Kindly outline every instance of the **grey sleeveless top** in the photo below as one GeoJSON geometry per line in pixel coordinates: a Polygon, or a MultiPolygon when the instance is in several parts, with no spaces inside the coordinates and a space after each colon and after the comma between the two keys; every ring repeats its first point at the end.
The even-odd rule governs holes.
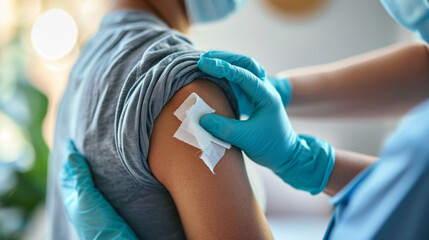
{"type": "Polygon", "coordinates": [[[180,33],[171,29],[159,19],[147,12],[131,10],[125,10],[107,14],[103,20],[98,33],[88,42],[70,75],[70,79],[58,111],[54,146],[50,161],[47,202],[48,218],[50,228],[48,232],[50,239],[78,239],[76,232],[68,221],[64,211],[58,179],[58,174],[64,160],[67,139],[72,139],[75,143],[78,151],[86,157],[90,166],[96,186],[141,239],[184,239],[185,235],[174,203],[166,188],[153,176],[147,162],[149,142],[155,119],[173,94],[196,78],[203,78],[215,82],[225,93],[234,111],[237,112],[237,105],[232,91],[226,81],[212,78],[200,72],[196,64],[202,52],[196,50],[190,41],[180,33]]]}

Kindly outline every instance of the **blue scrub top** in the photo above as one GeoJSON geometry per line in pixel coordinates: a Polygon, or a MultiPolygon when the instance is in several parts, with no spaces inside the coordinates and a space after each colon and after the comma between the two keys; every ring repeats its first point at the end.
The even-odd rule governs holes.
{"type": "Polygon", "coordinates": [[[359,175],[331,200],[331,204],[335,205],[335,210],[324,239],[336,240],[371,239],[429,239],[429,98],[410,112],[402,121],[399,127],[386,143],[379,160],[359,175]]]}

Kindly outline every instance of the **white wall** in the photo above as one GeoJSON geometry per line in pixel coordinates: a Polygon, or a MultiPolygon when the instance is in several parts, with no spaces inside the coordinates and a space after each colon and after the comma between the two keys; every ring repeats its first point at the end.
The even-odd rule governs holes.
{"type": "MultiPolygon", "coordinates": [[[[409,35],[399,30],[399,26],[391,19],[377,0],[331,0],[323,10],[306,19],[294,19],[281,16],[267,7],[263,0],[250,0],[244,10],[225,21],[215,24],[195,27],[192,31],[191,38],[198,47],[208,50],[226,50],[249,55],[257,59],[266,69],[268,74],[273,74],[286,69],[330,62],[358,54],[392,44],[400,40],[407,39],[409,35]]],[[[293,124],[298,132],[309,133],[325,139],[332,143],[335,147],[348,149],[370,154],[377,154],[386,135],[395,125],[395,121],[324,121],[300,120],[294,119],[293,124]]],[[[329,213],[328,200],[325,196],[312,197],[308,194],[294,191],[284,184],[269,171],[259,168],[267,191],[267,214],[295,213],[299,214],[308,213],[329,213]]]]}

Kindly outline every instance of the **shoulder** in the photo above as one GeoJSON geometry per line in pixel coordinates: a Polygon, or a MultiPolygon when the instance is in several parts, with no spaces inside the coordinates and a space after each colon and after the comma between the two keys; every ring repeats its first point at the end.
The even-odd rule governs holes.
{"type": "Polygon", "coordinates": [[[233,118],[234,116],[231,107],[227,98],[223,91],[218,84],[206,79],[196,79],[176,92],[164,108],[167,112],[169,110],[174,110],[178,108],[189,95],[193,93],[197,93],[205,102],[215,109],[218,114],[233,118]]]}
{"type": "Polygon", "coordinates": [[[164,107],[156,119],[150,140],[149,155],[148,161],[152,172],[163,184],[168,184],[169,179],[165,177],[174,175],[170,171],[181,168],[180,164],[187,163],[191,164],[191,168],[199,169],[199,171],[207,172],[209,170],[199,158],[200,150],[180,141],[173,136],[179,127],[181,123],[174,115],[175,110],[194,92],[219,114],[233,119],[234,115],[230,105],[225,95],[218,85],[208,80],[200,79],[196,79],[189,84],[177,91],[164,107]],[[167,147],[170,151],[164,151],[167,147]],[[166,166],[171,166],[167,170],[166,166]]]}
{"type": "MultiPolygon", "coordinates": [[[[191,93],[195,92],[219,113],[232,109],[237,112],[237,104],[232,90],[225,80],[211,77],[199,70],[197,63],[202,52],[195,49],[193,45],[178,33],[171,31],[166,32],[153,38],[148,38],[147,42],[140,42],[141,46],[136,49],[130,49],[126,51],[135,51],[121,60],[123,64],[130,59],[138,58],[137,63],[133,65],[131,70],[117,66],[120,78],[126,75],[123,81],[122,79],[112,81],[121,85],[114,91],[120,91],[117,101],[115,124],[115,131],[119,153],[129,170],[138,181],[146,184],[160,186],[159,182],[154,177],[154,172],[149,162],[154,162],[154,155],[148,152],[154,152],[157,140],[166,134],[174,135],[174,131],[181,125],[173,113],[191,93]],[[209,81],[200,79],[209,79],[209,81]]],[[[166,139],[158,142],[162,144],[172,139],[166,139]]],[[[176,146],[174,142],[168,146],[176,146]]],[[[167,158],[160,153],[155,156],[162,156],[167,158]]]]}

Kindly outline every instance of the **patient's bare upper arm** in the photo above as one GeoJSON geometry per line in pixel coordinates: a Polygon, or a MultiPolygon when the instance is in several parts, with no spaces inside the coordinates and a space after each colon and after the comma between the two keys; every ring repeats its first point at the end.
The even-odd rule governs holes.
{"type": "Polygon", "coordinates": [[[226,151],[225,155],[216,166],[214,175],[199,157],[201,151],[173,137],[181,122],[172,114],[192,92],[196,93],[219,114],[229,117],[233,117],[233,113],[225,96],[218,86],[207,80],[195,80],[190,84],[178,91],[165,106],[156,120],[150,141],[149,164],[154,175],[166,186],[173,198],[178,210],[188,239],[268,239],[272,238],[266,219],[253,194],[248,180],[242,156],[240,150],[234,147],[226,151]]]}

